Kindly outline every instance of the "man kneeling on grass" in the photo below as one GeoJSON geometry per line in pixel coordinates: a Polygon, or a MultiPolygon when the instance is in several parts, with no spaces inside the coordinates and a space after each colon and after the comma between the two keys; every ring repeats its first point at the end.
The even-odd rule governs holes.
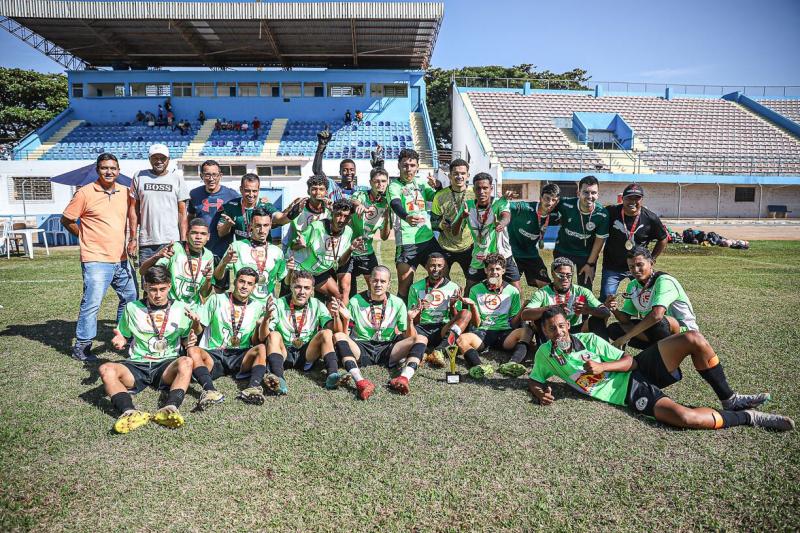
{"type": "Polygon", "coordinates": [[[112,340],[113,347],[118,350],[124,349],[128,338],[132,338],[129,350],[129,359],[121,363],[104,363],[99,370],[105,389],[115,408],[122,413],[113,426],[117,433],[126,433],[148,423],[151,419],[160,425],[170,428],[182,427],[184,420],[179,410],[192,376],[192,360],[187,357],[179,357],[178,350],[180,342],[185,342],[191,330],[199,334],[201,328],[198,317],[192,312],[187,304],[169,299],[168,295],[171,287],[169,270],[162,266],[154,266],[144,274],[146,298],[130,302],[126,305],[112,340]],[[134,408],[132,395],[145,389],[149,385],[155,385],[159,390],[169,388],[169,394],[163,407],[153,414],[134,408]]]}
{"type": "Polygon", "coordinates": [[[397,296],[388,293],[391,275],[387,267],[380,265],[372,269],[369,290],[358,294],[351,298],[346,309],[340,307],[334,315],[336,350],[342,361],[345,368],[355,381],[359,399],[367,400],[375,390],[374,384],[362,376],[359,366],[384,365],[393,369],[405,358],[405,366],[400,375],[390,381],[389,386],[402,394],[408,394],[408,382],[413,375],[424,353],[426,344],[408,326],[408,314],[406,304],[397,296]],[[347,325],[350,320],[354,325],[349,337],[346,331],[347,325]]]}
{"type": "Polygon", "coordinates": [[[236,379],[249,379],[248,387],[241,391],[238,398],[249,404],[262,405],[265,399],[262,387],[262,380],[267,389],[277,392],[279,387],[274,380],[265,379],[267,359],[264,341],[268,334],[269,312],[265,303],[254,298],[252,294],[258,283],[259,273],[251,267],[242,267],[236,273],[232,290],[228,293],[213,294],[199,310],[200,320],[205,329],[199,346],[190,347],[187,352],[193,363],[193,375],[203,389],[198,405],[201,410],[224,401],[224,395],[215,388],[213,380],[225,375],[234,375],[236,379]]]}
{"type": "Polygon", "coordinates": [[[729,385],[719,359],[705,338],[698,332],[693,331],[668,337],[649,347],[633,358],[592,333],[570,334],[570,324],[561,306],[553,306],[544,312],[541,317],[542,327],[548,339],[536,352],[534,367],[530,374],[529,389],[541,405],[549,405],[555,400],[550,386],[546,384],[549,377],[556,376],[581,393],[614,405],[625,405],[639,413],[675,427],[698,429],[716,429],[744,425],[780,430],[792,430],[795,424],[790,418],[754,409],[771,398],[768,393],[745,395],[735,393],[729,385]],[[691,358],[696,370],[716,393],[722,405],[722,410],[705,407],[685,407],[668,397],[660,390],[682,379],[680,364],[687,357],[691,358]]]}

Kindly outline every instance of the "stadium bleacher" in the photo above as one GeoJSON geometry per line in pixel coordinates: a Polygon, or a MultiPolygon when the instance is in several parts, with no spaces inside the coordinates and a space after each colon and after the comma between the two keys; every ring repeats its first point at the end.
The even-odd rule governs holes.
{"type": "Polygon", "coordinates": [[[800,124],[800,99],[758,99],[757,101],[761,104],[784,116],[795,122],[800,124]]]}
{"type": "Polygon", "coordinates": [[[86,123],[77,127],[42,156],[41,160],[76,160],[95,159],[99,153],[111,152],[123,159],[147,159],[149,145],[156,143],[163,143],[169,146],[172,157],[178,157],[183,154],[199,128],[200,123],[191,123],[189,130],[182,136],[180,131],[168,126],[157,126],[151,127],[141,124],[115,123],[86,123]]]}
{"type": "Polygon", "coordinates": [[[782,171],[800,171],[800,140],[731,101],[709,98],[665,98],[638,96],[595,96],[575,93],[526,95],[508,92],[482,92],[478,89],[468,94],[500,162],[512,167],[521,165],[528,169],[550,170],[555,164],[564,171],[586,170],[603,163],[592,150],[579,150],[556,125],[556,119],[568,119],[576,111],[619,113],[646,148],[640,154],[641,159],[655,172],[674,173],[772,173],[780,166],[782,171]],[[779,159],[788,157],[794,161],[781,163],[779,159]]]}
{"type": "Polygon", "coordinates": [[[369,159],[371,151],[379,144],[384,147],[384,158],[396,158],[403,148],[414,146],[410,123],[406,121],[366,121],[347,125],[340,121],[329,123],[321,121],[289,121],[280,142],[277,156],[301,156],[310,157],[314,155],[317,147],[317,134],[328,126],[331,133],[331,139],[325,154],[325,159],[369,159]]]}
{"type": "Polygon", "coordinates": [[[252,128],[247,131],[235,130],[214,130],[205,143],[200,153],[201,156],[214,157],[237,156],[257,156],[261,154],[264,146],[264,143],[270,131],[271,125],[270,121],[265,121],[261,126],[257,134],[252,128]]]}

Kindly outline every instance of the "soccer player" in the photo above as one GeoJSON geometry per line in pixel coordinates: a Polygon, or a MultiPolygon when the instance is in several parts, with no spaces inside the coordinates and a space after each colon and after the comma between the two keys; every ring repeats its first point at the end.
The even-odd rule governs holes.
{"type": "Polygon", "coordinates": [[[272,203],[263,201],[259,198],[260,190],[260,179],[258,175],[253,173],[247,173],[241,177],[240,189],[241,197],[234,199],[223,205],[217,228],[219,238],[224,238],[233,232],[235,239],[248,239],[250,230],[250,226],[253,210],[258,208],[267,212],[272,217],[272,226],[277,227],[289,223],[291,219],[291,214],[299,205],[302,199],[296,199],[282,211],[278,210],[272,203]]]}
{"type": "Polygon", "coordinates": [[[439,231],[438,241],[447,265],[447,269],[444,275],[449,277],[452,266],[457,263],[461,266],[463,274],[467,275],[472,258],[472,251],[473,241],[472,234],[467,224],[460,223],[455,227],[456,220],[466,211],[466,200],[474,200],[475,196],[473,189],[466,184],[469,177],[469,164],[461,158],[451,161],[449,173],[450,185],[437,192],[434,196],[432,203],[431,218],[432,228],[439,231]]]}
{"type": "Polygon", "coordinates": [[[209,225],[203,218],[195,218],[190,222],[187,241],[165,245],[154,255],[142,263],[139,270],[142,275],[155,264],[164,266],[169,270],[171,277],[170,298],[189,304],[197,304],[206,298],[211,290],[211,284],[214,256],[205,246],[209,239],[209,225]]]}
{"type": "Polygon", "coordinates": [[[426,202],[431,201],[441,184],[430,175],[427,180],[416,176],[419,168],[419,156],[416,151],[409,149],[402,149],[397,160],[400,171],[399,178],[391,180],[388,190],[389,204],[396,216],[395,221],[396,260],[398,279],[398,294],[402,300],[406,300],[413,280],[415,268],[424,262],[431,253],[440,251],[432,230],[429,214],[426,207],[426,202]]]}
{"type": "Polygon", "coordinates": [[[181,341],[187,338],[191,330],[198,334],[201,328],[198,318],[187,304],[169,299],[170,285],[170,274],[164,266],[154,266],[144,274],[145,288],[145,299],[128,302],[115,330],[111,345],[118,350],[124,350],[128,338],[132,338],[128,352],[129,358],[121,363],[107,362],[100,366],[99,370],[106,392],[115,408],[122,413],[113,426],[116,433],[126,433],[148,423],[151,419],[160,425],[171,428],[179,428],[185,423],[179,410],[191,379],[192,361],[187,357],[179,357],[178,350],[181,341]],[[163,407],[153,415],[134,407],[132,395],[145,389],[150,384],[159,389],[169,388],[169,394],[163,407]]]}
{"type": "Polygon", "coordinates": [[[663,272],[653,270],[655,260],[649,250],[642,246],[637,246],[627,253],[628,266],[634,278],[628,285],[622,310],[618,310],[612,295],[607,303],[618,321],[608,326],[608,337],[613,340],[613,345],[620,348],[628,344],[635,348],[644,349],[671,335],[687,330],[699,331],[692,305],[680,283],[673,277],[663,272]]]}
{"type": "Polygon", "coordinates": [[[447,264],[444,254],[436,252],[428,257],[426,264],[427,277],[414,283],[410,289],[408,303],[410,318],[419,338],[425,340],[427,350],[432,352],[425,359],[432,366],[441,367],[445,364],[443,354],[437,349],[446,338],[449,345],[454,345],[457,337],[468,327],[470,320],[470,311],[461,309],[461,288],[446,276],[447,264]]]}
{"type": "Polygon", "coordinates": [[[576,265],[565,257],[558,257],[552,262],[551,269],[553,280],[549,285],[541,288],[534,293],[521,315],[523,321],[533,322],[540,339],[544,339],[540,321],[542,314],[553,305],[559,305],[564,309],[566,318],[570,323],[570,333],[576,333],[585,328],[583,318],[586,314],[590,317],[587,324],[592,332],[602,336],[605,332],[604,324],[611,314],[610,310],[599,301],[589,289],[573,283],[576,272],[576,265]]]}
{"type": "Polygon", "coordinates": [[[388,293],[391,275],[387,267],[380,265],[371,272],[369,289],[351,298],[346,309],[340,308],[334,313],[332,307],[332,315],[334,319],[336,350],[343,363],[345,370],[350,373],[355,382],[359,398],[366,401],[375,390],[374,384],[362,376],[359,366],[378,365],[385,365],[392,368],[405,358],[407,363],[400,373],[404,380],[391,380],[390,386],[402,394],[408,393],[408,381],[413,375],[424,353],[425,345],[413,332],[413,328],[408,328],[408,312],[405,303],[398,297],[388,293]],[[349,337],[346,332],[347,321],[352,321],[354,325],[349,337]]]}
{"type": "Polygon", "coordinates": [[[561,306],[553,306],[542,315],[543,328],[548,339],[536,352],[534,367],[530,373],[529,390],[541,405],[550,405],[555,399],[551,387],[546,383],[549,377],[557,376],[578,392],[614,405],[626,406],[638,413],[675,427],[698,429],[718,429],[742,425],[748,425],[784,431],[794,429],[794,422],[787,417],[758,411],[754,409],[771,398],[769,394],[740,395],[734,392],[729,385],[718,357],[706,339],[698,332],[689,332],[664,339],[633,358],[592,333],[569,334],[570,325],[561,306]],[[705,407],[694,408],[683,406],[668,397],[660,390],[682,379],[680,364],[688,356],[701,377],[711,386],[721,402],[722,410],[705,407]]]}
{"type": "Polygon", "coordinates": [[[293,246],[294,250],[304,250],[304,259],[296,268],[314,274],[314,283],[316,291],[329,298],[335,298],[341,300],[343,293],[337,283],[336,271],[348,262],[354,248],[360,248],[363,244],[363,236],[354,240],[352,228],[348,227],[353,209],[352,203],[346,199],[336,201],[333,205],[331,218],[310,223],[305,229],[300,232],[293,246]]]}
{"type": "Polygon", "coordinates": [[[292,218],[290,226],[283,240],[287,257],[295,257],[298,264],[302,262],[306,256],[304,251],[298,252],[292,249],[297,237],[307,226],[316,221],[330,219],[330,207],[333,203],[329,197],[329,181],[324,175],[315,175],[307,180],[308,197],[303,199],[291,214],[292,218]]]}
{"type": "Polygon", "coordinates": [[[350,375],[346,373],[339,373],[338,360],[333,344],[332,317],[328,310],[319,300],[313,297],[314,287],[314,278],[312,274],[299,269],[292,275],[290,294],[277,300],[270,327],[271,331],[267,344],[268,358],[272,375],[267,377],[279,383],[279,390],[283,395],[288,391],[283,374],[283,368],[293,368],[309,371],[321,356],[327,368],[326,389],[334,389],[349,381],[350,375]]]}
{"type": "MultiPolygon", "coordinates": [[[[493,181],[491,174],[481,172],[473,176],[473,187],[475,199],[466,201],[466,212],[464,216],[471,232],[474,242],[471,262],[466,275],[466,280],[465,292],[468,294],[472,286],[486,278],[484,258],[490,254],[500,254],[506,261],[503,279],[514,286],[519,293],[520,287],[520,275],[512,254],[507,227],[510,222],[511,216],[508,198],[495,199],[492,195],[493,181]]],[[[459,221],[456,226],[463,223],[459,221]]]]}
{"type": "Polygon", "coordinates": [[[249,379],[248,386],[237,396],[246,403],[260,405],[264,402],[262,382],[271,390],[278,392],[278,387],[273,381],[265,379],[267,359],[267,351],[263,342],[269,334],[269,311],[265,304],[251,297],[259,275],[252,267],[243,267],[236,272],[233,287],[229,293],[213,294],[198,310],[199,320],[205,329],[199,345],[188,348],[187,353],[193,363],[193,376],[203,389],[197,407],[202,410],[224,401],[224,395],[215,388],[213,381],[226,374],[233,375],[238,379],[249,379]]]}
{"type": "Polygon", "coordinates": [[[647,246],[650,241],[657,241],[651,253],[655,260],[667,247],[668,235],[663,224],[657,215],[642,205],[644,193],[643,188],[638,184],[634,183],[627,186],[623,192],[622,204],[607,208],[610,222],[609,233],[603,252],[603,263],[600,300],[605,301],[609,295],[615,295],[620,283],[624,279],[630,279],[626,258],[627,252],[637,246],[647,246]]]}
{"type": "Polygon", "coordinates": [[[257,208],[252,211],[250,222],[250,234],[248,239],[234,241],[214,271],[214,279],[221,280],[225,275],[226,269],[232,269],[235,278],[237,271],[244,267],[251,267],[257,272],[258,277],[252,297],[262,303],[268,303],[272,296],[276,282],[283,279],[287,273],[288,269],[283,252],[280,248],[268,242],[268,238],[271,227],[271,217],[267,211],[257,208]]]}
{"type": "Polygon", "coordinates": [[[549,183],[542,188],[539,202],[514,201],[510,203],[511,219],[508,229],[512,253],[520,271],[525,276],[528,286],[541,288],[548,285],[551,281],[546,266],[538,252],[544,248],[544,237],[548,227],[560,224],[560,215],[553,210],[559,202],[560,188],[555,183],[549,183]]]}
{"type": "Polygon", "coordinates": [[[363,274],[367,288],[369,284],[369,274],[378,263],[374,248],[374,236],[380,229],[380,238],[384,241],[389,238],[391,229],[391,213],[386,196],[388,185],[388,173],[382,168],[374,168],[370,174],[370,191],[356,191],[352,198],[355,209],[355,215],[351,221],[354,239],[363,236],[363,246],[359,248],[354,248],[349,262],[337,272],[343,298],[350,299],[357,291],[357,278],[363,274]]]}
{"type": "Polygon", "coordinates": [[[591,288],[597,261],[601,250],[608,235],[609,218],[608,213],[604,207],[598,203],[599,191],[599,183],[595,176],[584,176],[579,183],[579,198],[561,198],[558,204],[557,209],[561,217],[561,223],[554,251],[554,257],[566,257],[575,263],[578,269],[578,283],[584,287],[591,288]]]}
{"type": "Polygon", "coordinates": [[[484,258],[487,279],[474,285],[471,289],[468,298],[462,298],[462,303],[467,305],[471,313],[471,326],[470,331],[459,336],[456,342],[469,367],[469,375],[477,380],[492,374],[494,370],[492,366],[481,362],[479,354],[493,347],[513,351],[511,360],[502,367],[502,373],[517,377],[527,370],[521,364],[527,353],[530,334],[523,328],[519,328],[521,304],[519,290],[504,281],[506,259],[499,253],[491,253],[484,258]]]}

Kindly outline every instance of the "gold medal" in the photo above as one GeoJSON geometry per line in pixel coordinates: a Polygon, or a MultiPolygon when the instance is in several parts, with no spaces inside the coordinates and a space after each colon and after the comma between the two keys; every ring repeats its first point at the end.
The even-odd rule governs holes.
{"type": "Polygon", "coordinates": [[[258,284],[264,285],[267,281],[267,279],[266,275],[262,274],[260,274],[258,278],[258,284]]]}
{"type": "Polygon", "coordinates": [[[295,337],[292,342],[292,344],[295,348],[299,348],[302,347],[303,343],[303,342],[299,337],[295,337]]]}
{"type": "Polygon", "coordinates": [[[239,336],[237,334],[236,336],[232,336],[230,340],[232,346],[235,347],[239,347],[241,340],[239,336]]]}
{"type": "Polygon", "coordinates": [[[630,251],[631,250],[633,249],[635,244],[633,240],[632,239],[628,239],[625,243],[625,249],[630,251]]]}
{"type": "Polygon", "coordinates": [[[153,343],[153,347],[156,352],[163,352],[165,351],[167,347],[167,343],[166,339],[160,338],[153,343]]]}

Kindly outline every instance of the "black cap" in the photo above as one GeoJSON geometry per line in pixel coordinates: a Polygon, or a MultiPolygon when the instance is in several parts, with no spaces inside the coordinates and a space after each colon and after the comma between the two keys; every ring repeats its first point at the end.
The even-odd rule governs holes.
{"type": "Polygon", "coordinates": [[[643,189],[640,185],[636,183],[632,183],[625,188],[623,192],[623,197],[633,196],[637,196],[644,197],[644,193],[643,189]]]}

